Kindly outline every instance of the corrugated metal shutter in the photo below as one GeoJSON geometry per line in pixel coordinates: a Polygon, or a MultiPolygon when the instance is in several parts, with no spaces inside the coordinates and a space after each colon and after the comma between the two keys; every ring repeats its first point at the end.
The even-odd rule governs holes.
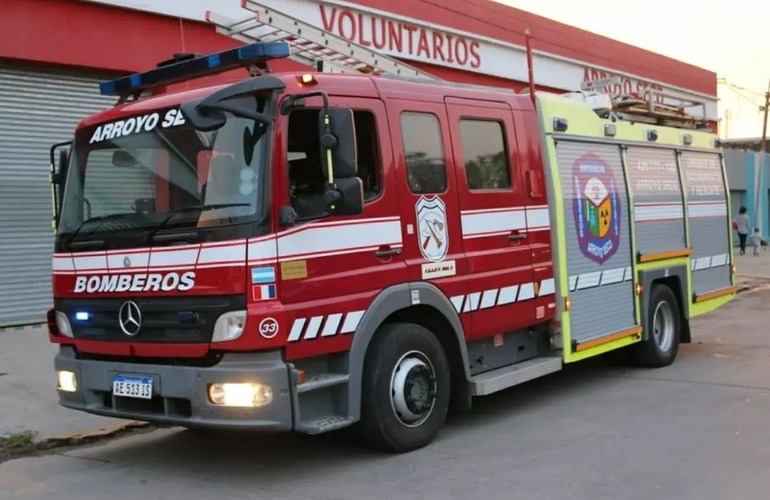
{"type": "Polygon", "coordinates": [[[48,153],[52,143],[70,140],[76,124],[85,116],[112,106],[116,98],[100,96],[97,82],[114,75],[89,75],[0,64],[0,326],[28,324],[43,321],[51,302],[51,253],[53,245],[53,233],[51,227],[51,200],[48,179],[49,162],[48,153]]]}

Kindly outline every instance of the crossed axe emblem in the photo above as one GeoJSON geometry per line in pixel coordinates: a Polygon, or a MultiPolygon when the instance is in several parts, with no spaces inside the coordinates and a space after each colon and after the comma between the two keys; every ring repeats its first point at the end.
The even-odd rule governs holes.
{"type": "Polygon", "coordinates": [[[423,231],[422,235],[425,237],[423,241],[423,249],[427,249],[427,247],[430,242],[431,238],[436,241],[437,248],[441,248],[444,243],[437,233],[444,230],[444,223],[438,220],[425,219],[425,228],[427,228],[427,232],[423,231]]]}

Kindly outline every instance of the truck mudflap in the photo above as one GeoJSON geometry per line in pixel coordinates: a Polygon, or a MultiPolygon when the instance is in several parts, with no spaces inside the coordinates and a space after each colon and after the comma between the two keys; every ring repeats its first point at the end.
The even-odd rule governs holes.
{"type": "Polygon", "coordinates": [[[59,404],[64,407],[104,416],[192,427],[247,429],[271,431],[288,431],[292,429],[292,392],[290,388],[290,370],[277,351],[254,353],[228,353],[213,367],[204,367],[134,363],[120,363],[78,359],[72,347],[62,345],[55,359],[55,367],[59,382],[59,404]],[[243,384],[238,386],[217,387],[212,397],[210,391],[211,384],[243,384]],[[61,371],[74,373],[74,384],[66,382],[73,376],[61,371]],[[246,406],[256,401],[259,406],[246,406]],[[212,401],[213,396],[220,404],[212,401]]]}

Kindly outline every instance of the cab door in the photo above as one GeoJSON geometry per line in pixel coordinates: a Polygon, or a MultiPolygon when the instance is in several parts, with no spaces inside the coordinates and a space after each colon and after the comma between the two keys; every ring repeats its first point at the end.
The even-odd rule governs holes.
{"type": "Polygon", "coordinates": [[[473,328],[469,339],[477,339],[526,327],[536,322],[539,310],[534,301],[540,292],[538,284],[534,282],[532,259],[531,236],[528,230],[527,211],[527,196],[522,171],[517,162],[518,154],[511,108],[506,103],[447,98],[448,123],[453,149],[453,161],[457,175],[457,191],[459,199],[460,222],[467,266],[467,278],[468,294],[463,304],[462,312],[471,316],[473,328]]]}
{"type": "MultiPolygon", "coordinates": [[[[398,165],[397,172],[400,212],[402,220],[403,250],[409,281],[428,281],[440,289],[453,304],[459,315],[462,311],[462,301],[465,297],[467,268],[465,258],[456,190],[455,168],[445,107],[441,102],[390,101],[388,106],[394,157],[398,165]]],[[[466,331],[471,323],[461,316],[466,331]]]]}
{"type": "MultiPolygon", "coordinates": [[[[404,281],[406,270],[401,253],[402,237],[398,214],[398,194],[392,172],[393,164],[392,153],[386,140],[388,127],[384,104],[379,99],[329,95],[330,106],[353,108],[358,152],[358,175],[364,186],[365,205],[362,213],[354,215],[332,215],[313,218],[279,229],[277,236],[278,275],[280,300],[292,320],[287,327],[287,358],[294,358],[326,352],[342,351],[349,347],[355,328],[374,297],[390,285],[404,281]]],[[[277,220],[280,208],[290,205],[298,210],[310,210],[319,201],[325,180],[319,157],[318,114],[323,101],[314,97],[307,99],[304,108],[293,111],[281,120],[275,163],[278,167],[275,214],[277,220]]]]}

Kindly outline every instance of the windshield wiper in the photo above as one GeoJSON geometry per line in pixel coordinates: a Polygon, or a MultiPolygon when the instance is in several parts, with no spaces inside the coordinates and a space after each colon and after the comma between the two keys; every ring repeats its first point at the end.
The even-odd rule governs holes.
{"type": "MultiPolygon", "coordinates": [[[[202,212],[210,210],[246,206],[252,206],[248,203],[221,203],[223,204],[200,205],[196,205],[184,207],[170,211],[167,217],[160,223],[156,226],[148,236],[148,241],[152,243],[157,241],[156,235],[159,231],[165,228],[172,219],[178,215],[187,212],[198,211],[202,212]]],[[[197,232],[187,232],[171,234],[163,238],[164,241],[171,241],[184,240],[197,236],[197,232]]]]}
{"type": "MultiPolygon", "coordinates": [[[[134,212],[129,212],[127,213],[119,213],[93,217],[87,219],[81,222],[71,234],[70,236],[63,245],[71,250],[73,249],[73,241],[80,232],[82,228],[94,222],[125,217],[137,214],[134,212]]],[[[79,246],[85,246],[104,245],[104,240],[100,239],[99,240],[93,239],[95,240],[85,240],[78,242],[79,246]]]]}

